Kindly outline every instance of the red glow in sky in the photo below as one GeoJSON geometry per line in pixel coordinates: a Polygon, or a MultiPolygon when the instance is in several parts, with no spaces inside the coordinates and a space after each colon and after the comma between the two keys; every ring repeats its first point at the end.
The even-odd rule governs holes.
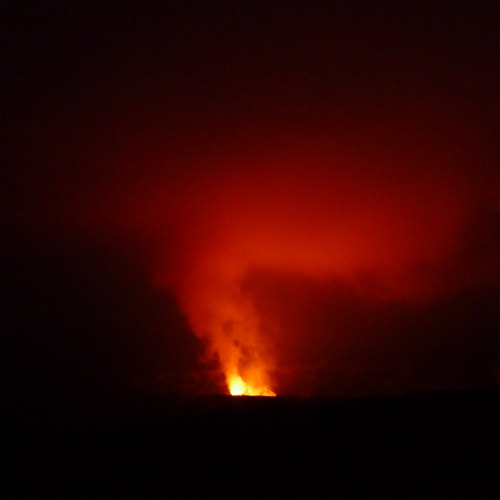
{"type": "MultiPolygon", "coordinates": [[[[125,205],[136,231],[148,233],[156,242],[157,256],[152,276],[157,286],[173,288],[193,333],[207,342],[209,351],[219,362],[230,388],[241,379],[253,389],[235,388],[230,392],[267,395],[275,386],[272,374],[287,367],[280,366],[280,352],[292,342],[300,352],[312,340],[308,331],[286,331],[279,319],[266,320],[259,308],[255,290],[244,288],[247,278],[254,270],[303,276],[315,283],[343,282],[360,296],[374,301],[417,302],[435,300],[468,286],[495,282],[495,277],[474,261],[448,266],[460,245],[466,219],[479,205],[488,204],[488,187],[469,177],[464,161],[448,151],[420,151],[416,159],[409,153],[398,153],[398,144],[390,142],[384,151],[362,156],[356,149],[335,148],[335,143],[310,141],[305,132],[298,144],[278,144],[263,148],[237,147],[229,141],[218,145],[222,153],[190,165],[190,175],[171,186],[159,176],[139,194],[133,191],[125,195],[125,205]]],[[[351,342],[334,323],[328,333],[340,343],[351,342]]],[[[391,128],[381,122],[378,132],[381,141],[386,141],[391,128]]],[[[440,130],[446,140],[452,140],[453,132],[440,130]]],[[[115,215],[121,222],[126,218],[119,208],[115,215]]]]}
{"type": "MultiPolygon", "coordinates": [[[[498,379],[498,356],[493,353],[497,318],[491,306],[498,293],[498,29],[486,3],[461,4],[295,3],[288,5],[239,3],[187,6],[171,2],[131,10],[102,7],[95,25],[95,12],[76,6],[61,15],[64,22],[29,7],[11,15],[36,26],[29,37],[13,27],[7,35],[16,49],[6,54],[6,112],[13,122],[6,196],[8,230],[16,256],[37,253],[42,241],[83,253],[92,244],[113,256],[132,254],[130,268],[140,268],[149,289],[171,292],[190,332],[202,341],[204,364],[223,373],[217,390],[237,394],[372,392],[415,389],[435,385],[447,387],[498,379]]],[[[186,357],[187,348],[165,324],[164,348],[175,358],[186,357]]],[[[104,275],[97,267],[88,266],[89,276],[104,275]]],[[[41,256],[46,264],[60,258],[41,256]]],[[[110,324],[120,324],[122,311],[110,324]]]]}

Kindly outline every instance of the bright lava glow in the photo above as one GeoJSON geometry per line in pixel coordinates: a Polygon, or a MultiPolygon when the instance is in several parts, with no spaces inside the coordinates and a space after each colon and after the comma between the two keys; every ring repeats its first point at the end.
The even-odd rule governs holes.
{"type": "Polygon", "coordinates": [[[239,375],[233,375],[228,378],[228,383],[230,394],[233,396],[239,396],[243,395],[248,396],[265,396],[272,397],[276,396],[276,393],[266,387],[254,386],[250,383],[246,383],[239,375]]]}

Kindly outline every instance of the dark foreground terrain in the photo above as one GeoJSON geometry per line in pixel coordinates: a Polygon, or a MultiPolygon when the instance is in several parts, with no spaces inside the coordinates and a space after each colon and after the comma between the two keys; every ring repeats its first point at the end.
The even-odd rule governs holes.
{"type": "Polygon", "coordinates": [[[220,396],[192,398],[148,396],[87,402],[68,402],[59,406],[47,400],[45,410],[23,408],[6,408],[2,422],[2,496],[130,497],[283,495],[351,496],[498,497],[500,462],[500,405],[498,388],[460,393],[438,393],[389,398],[339,401],[321,398],[235,398],[220,396]]]}

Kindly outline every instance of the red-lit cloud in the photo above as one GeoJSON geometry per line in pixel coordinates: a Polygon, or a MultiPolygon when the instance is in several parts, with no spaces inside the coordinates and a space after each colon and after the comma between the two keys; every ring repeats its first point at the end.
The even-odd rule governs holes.
{"type": "MultiPolygon", "coordinates": [[[[389,389],[393,380],[401,381],[400,388],[419,388],[423,379],[451,386],[467,371],[466,380],[498,379],[497,336],[498,316],[491,300],[498,297],[499,270],[498,141],[498,29],[490,5],[367,5],[294,2],[289,5],[191,5],[163,3],[127,8],[80,6],[60,9],[61,18],[42,8],[11,8],[3,90],[8,136],[5,200],[11,254],[32,255],[53,244],[83,252],[92,245],[116,258],[131,255],[130,266],[148,270],[148,286],[173,293],[190,329],[207,349],[206,361],[219,365],[234,393],[337,391],[340,384],[355,391],[389,389]]],[[[177,337],[171,352],[185,355],[177,337]]],[[[46,286],[60,286],[47,270],[46,286]]],[[[39,260],[52,269],[44,250],[39,260]]],[[[101,273],[89,263],[89,275],[101,273]]],[[[166,325],[165,345],[171,341],[166,325]]]]}
{"type": "MultiPolygon", "coordinates": [[[[211,355],[220,363],[229,384],[242,378],[249,386],[236,392],[265,393],[277,385],[272,374],[288,370],[285,352],[292,350],[294,363],[312,366],[320,360],[299,354],[316,350],[308,344],[322,344],[311,334],[313,307],[308,308],[288,298],[290,307],[301,310],[299,322],[291,328],[278,305],[271,312],[262,299],[276,281],[292,276],[303,279],[305,288],[327,290],[338,282],[362,305],[346,302],[351,311],[342,311],[337,324],[327,322],[328,335],[341,345],[361,342],[352,338],[370,334],[360,327],[356,333],[342,325],[345,314],[367,314],[365,304],[373,300],[383,309],[383,303],[430,303],[472,286],[496,284],[494,244],[488,231],[494,228],[498,214],[490,185],[470,174],[474,170],[452,148],[401,151],[403,134],[391,136],[393,128],[382,124],[377,132],[384,147],[363,151],[353,146],[354,136],[343,142],[332,134],[328,140],[311,140],[308,134],[274,144],[231,141],[230,137],[219,144],[219,152],[208,151],[204,158],[194,158],[183,171],[164,149],[157,155],[153,175],[141,175],[139,183],[130,182],[115,194],[105,194],[121,201],[103,213],[103,204],[95,201],[99,218],[152,244],[155,254],[151,278],[156,286],[173,289],[193,333],[205,340],[211,355]],[[467,253],[467,246],[478,236],[487,247],[467,253]],[[470,227],[478,227],[488,218],[482,235],[470,235],[470,227]],[[267,277],[257,287],[250,277],[257,273],[267,277]]],[[[454,132],[440,129],[442,142],[451,144],[454,132]]],[[[381,340],[385,350],[393,350],[393,339],[381,340]]],[[[333,340],[329,340],[329,350],[336,350],[333,340]]],[[[279,298],[270,298],[269,303],[281,303],[279,298]]],[[[330,299],[343,301],[334,292],[330,299]]]]}

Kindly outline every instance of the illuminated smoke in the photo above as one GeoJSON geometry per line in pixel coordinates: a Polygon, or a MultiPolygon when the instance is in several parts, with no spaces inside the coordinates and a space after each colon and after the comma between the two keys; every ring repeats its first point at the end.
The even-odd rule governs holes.
{"type": "MultiPolygon", "coordinates": [[[[5,199],[13,240],[61,242],[82,250],[89,244],[130,257],[130,267],[144,266],[155,285],[173,291],[192,332],[202,340],[208,364],[216,361],[226,376],[224,390],[235,394],[281,392],[280,373],[307,374],[307,367],[327,364],[330,373],[348,372],[365,347],[379,368],[399,360],[395,345],[403,342],[411,352],[446,344],[439,354],[427,356],[442,375],[451,349],[482,361],[489,354],[469,349],[481,329],[467,315],[469,344],[454,333],[460,311],[444,314],[446,326],[427,325],[434,338],[410,337],[407,324],[375,339],[372,309],[385,312],[387,304],[418,309],[423,322],[430,307],[467,289],[473,294],[484,285],[498,285],[498,143],[497,26],[483,7],[465,16],[463,8],[413,9],[360,9],[358,4],[309,8],[214,8],[210,3],[206,13],[166,1],[166,11],[155,4],[152,14],[136,16],[130,9],[102,14],[113,29],[97,29],[95,16],[76,17],[78,29],[54,30],[55,37],[40,45],[41,31],[27,38],[16,28],[10,33],[21,52],[11,61],[11,85],[5,88],[14,142],[7,148],[5,199]],[[364,317],[368,326],[349,329],[343,322],[346,315],[364,317]],[[320,302],[316,289],[331,300],[321,311],[320,302]],[[75,41],[86,50],[68,50],[75,41]],[[339,356],[351,345],[353,356],[339,356]],[[330,319],[321,325],[321,314],[330,319]]],[[[165,325],[165,346],[187,358],[165,325]]],[[[489,325],[498,324],[490,311],[481,315],[489,325]]]]}
{"type": "MultiPolygon", "coordinates": [[[[176,215],[174,233],[168,254],[159,257],[155,280],[158,285],[173,287],[192,331],[200,338],[208,341],[209,353],[216,357],[223,370],[231,394],[273,395],[273,372],[276,368],[276,352],[287,339],[279,324],[263,325],[264,321],[250,294],[242,286],[246,277],[254,268],[296,273],[324,282],[334,278],[348,283],[361,294],[372,294],[382,299],[423,298],[444,292],[449,283],[423,279],[414,270],[419,265],[438,262],[452,248],[464,209],[466,193],[449,182],[446,192],[430,172],[408,167],[402,174],[394,164],[371,164],[365,159],[329,151],[302,150],[290,155],[266,151],[263,155],[217,158],[195,168],[196,178],[180,182],[175,193],[161,188],[148,192],[149,204],[164,223],[170,211],[176,215]],[[367,274],[371,276],[370,286],[364,278],[367,274]]],[[[305,333],[301,343],[309,342],[305,333]]]]}

